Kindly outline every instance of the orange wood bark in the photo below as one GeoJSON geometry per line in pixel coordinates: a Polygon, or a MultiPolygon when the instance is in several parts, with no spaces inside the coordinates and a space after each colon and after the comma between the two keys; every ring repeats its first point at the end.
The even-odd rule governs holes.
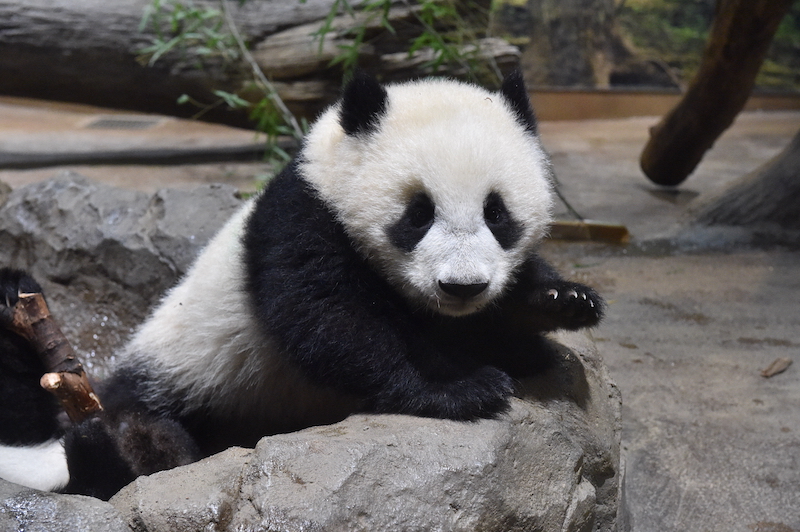
{"type": "Polygon", "coordinates": [[[71,346],[52,317],[41,293],[19,294],[19,299],[13,310],[11,323],[7,327],[30,342],[44,363],[47,372],[39,383],[58,398],[67,414],[73,422],[78,423],[103,408],[71,346]]]}

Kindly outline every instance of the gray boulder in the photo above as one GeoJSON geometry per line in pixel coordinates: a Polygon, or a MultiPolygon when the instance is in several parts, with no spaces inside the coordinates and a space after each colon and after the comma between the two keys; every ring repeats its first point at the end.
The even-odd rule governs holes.
{"type": "Polygon", "coordinates": [[[53,179],[19,188],[10,193],[0,212],[0,260],[32,267],[50,279],[69,282],[81,276],[106,277],[126,288],[140,291],[147,297],[157,296],[188,268],[201,247],[241,203],[235,188],[222,185],[201,186],[190,190],[161,190],[152,195],[137,191],[100,184],[73,172],[65,171],[53,179]]]}
{"type": "Polygon", "coordinates": [[[137,479],[110,500],[136,530],[209,530],[352,531],[356,530],[485,531],[618,531],[620,398],[589,338],[581,334],[559,335],[560,353],[557,365],[539,377],[525,381],[509,413],[495,420],[467,423],[392,415],[354,415],[340,423],[262,439],[254,450],[234,448],[197,463],[137,479]]]}
{"type": "MultiPolygon", "coordinates": [[[[234,448],[194,464],[138,479],[105,504],[91,498],[46,494],[1,482],[0,530],[118,530],[121,521],[136,531],[255,530],[476,530],[607,531],[627,529],[617,516],[620,505],[620,397],[587,333],[556,334],[557,363],[545,373],[523,382],[509,412],[495,420],[465,423],[400,416],[353,415],[340,423],[262,439],[255,450],[234,448]]],[[[0,263],[31,269],[45,286],[52,307],[72,342],[81,342],[80,331],[106,331],[108,349],[119,343],[160,292],[174,283],[203,244],[241,202],[229,187],[202,187],[188,191],[165,191],[150,195],[99,185],[71,173],[54,180],[14,190],[0,208],[0,263]]]]}
{"type": "Polygon", "coordinates": [[[29,489],[0,479],[0,531],[48,532],[129,532],[130,528],[117,510],[108,503],[89,497],[74,495],[61,495],[29,489]]]}

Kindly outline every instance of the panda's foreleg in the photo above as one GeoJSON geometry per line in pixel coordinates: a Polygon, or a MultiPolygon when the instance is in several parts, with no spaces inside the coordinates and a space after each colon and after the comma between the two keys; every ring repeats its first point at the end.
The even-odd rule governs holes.
{"type": "Polygon", "coordinates": [[[574,330],[597,325],[603,317],[605,306],[603,298],[593,289],[583,284],[566,280],[548,263],[537,254],[533,254],[527,260],[518,275],[518,280],[503,304],[504,309],[511,319],[520,320],[527,326],[543,332],[561,329],[574,330]]]}
{"type": "Polygon", "coordinates": [[[462,360],[465,366],[457,367],[456,361],[449,360],[444,365],[434,355],[421,364],[410,364],[406,367],[398,368],[382,387],[374,391],[368,404],[369,410],[380,413],[401,413],[429,417],[467,421],[483,418],[490,418],[507,410],[509,397],[514,393],[514,382],[506,372],[490,365],[478,365],[468,360],[462,360]]]}
{"type": "Polygon", "coordinates": [[[426,313],[412,311],[406,302],[357,251],[341,225],[330,211],[289,168],[272,182],[256,206],[246,231],[245,243],[248,283],[257,321],[282,346],[282,352],[316,384],[362,398],[364,409],[372,412],[401,413],[452,419],[472,419],[491,416],[503,410],[513,390],[512,380],[503,371],[456,352],[431,339],[425,331],[430,318],[426,313]]]}
{"type": "Polygon", "coordinates": [[[507,400],[513,391],[513,382],[503,371],[464,356],[459,358],[431,342],[414,316],[370,269],[358,262],[325,265],[327,256],[335,263],[349,252],[343,249],[341,253],[333,252],[321,256],[303,272],[274,268],[269,269],[270,297],[258,298],[269,303],[261,306],[261,320],[279,340],[289,358],[315,383],[363,398],[363,410],[379,413],[400,413],[430,417],[466,420],[493,416],[507,407],[507,400]]]}
{"type": "MultiPolygon", "coordinates": [[[[290,359],[315,383],[363,398],[362,407],[364,411],[379,413],[396,413],[459,420],[468,420],[491,417],[505,410],[514,389],[514,383],[507,373],[466,354],[449,351],[430,341],[423,329],[404,311],[380,299],[380,290],[371,291],[365,286],[366,293],[359,294],[359,286],[349,286],[347,299],[328,296],[317,300],[317,309],[301,300],[283,307],[303,316],[303,323],[293,330],[275,325],[293,318],[288,315],[272,320],[273,329],[286,347],[290,359]]],[[[337,287],[342,288],[347,281],[343,280],[337,287]]]]}

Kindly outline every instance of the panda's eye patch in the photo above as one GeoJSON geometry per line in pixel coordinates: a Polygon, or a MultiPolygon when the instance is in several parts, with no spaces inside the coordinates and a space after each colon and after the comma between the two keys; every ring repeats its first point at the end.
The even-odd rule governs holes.
{"type": "Polygon", "coordinates": [[[418,193],[413,197],[406,210],[406,215],[411,225],[417,228],[423,228],[430,225],[433,221],[435,209],[433,203],[427,195],[423,193],[418,193]]]}
{"type": "Polygon", "coordinates": [[[387,229],[387,233],[392,243],[401,250],[409,252],[413,250],[416,245],[425,235],[432,225],[434,220],[435,207],[433,202],[428,195],[420,191],[411,198],[401,218],[387,229]]]}
{"type": "Polygon", "coordinates": [[[499,193],[495,192],[491,192],[486,198],[483,211],[485,223],[497,240],[500,245],[505,249],[509,249],[514,246],[521,236],[522,232],[522,228],[512,217],[499,193]]]}

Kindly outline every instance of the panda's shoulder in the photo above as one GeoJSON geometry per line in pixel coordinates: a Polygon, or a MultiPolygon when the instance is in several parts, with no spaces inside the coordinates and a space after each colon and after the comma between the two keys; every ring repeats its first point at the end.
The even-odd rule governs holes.
{"type": "MultiPolygon", "coordinates": [[[[318,236],[330,238],[336,232],[339,225],[331,209],[301,171],[299,159],[295,159],[274,178],[256,200],[254,208],[246,222],[244,230],[244,241],[246,249],[257,249],[267,245],[277,245],[286,237],[292,239],[318,236]]],[[[300,242],[294,241],[293,247],[298,247],[300,242]]],[[[292,245],[291,239],[287,244],[292,245]]]]}

